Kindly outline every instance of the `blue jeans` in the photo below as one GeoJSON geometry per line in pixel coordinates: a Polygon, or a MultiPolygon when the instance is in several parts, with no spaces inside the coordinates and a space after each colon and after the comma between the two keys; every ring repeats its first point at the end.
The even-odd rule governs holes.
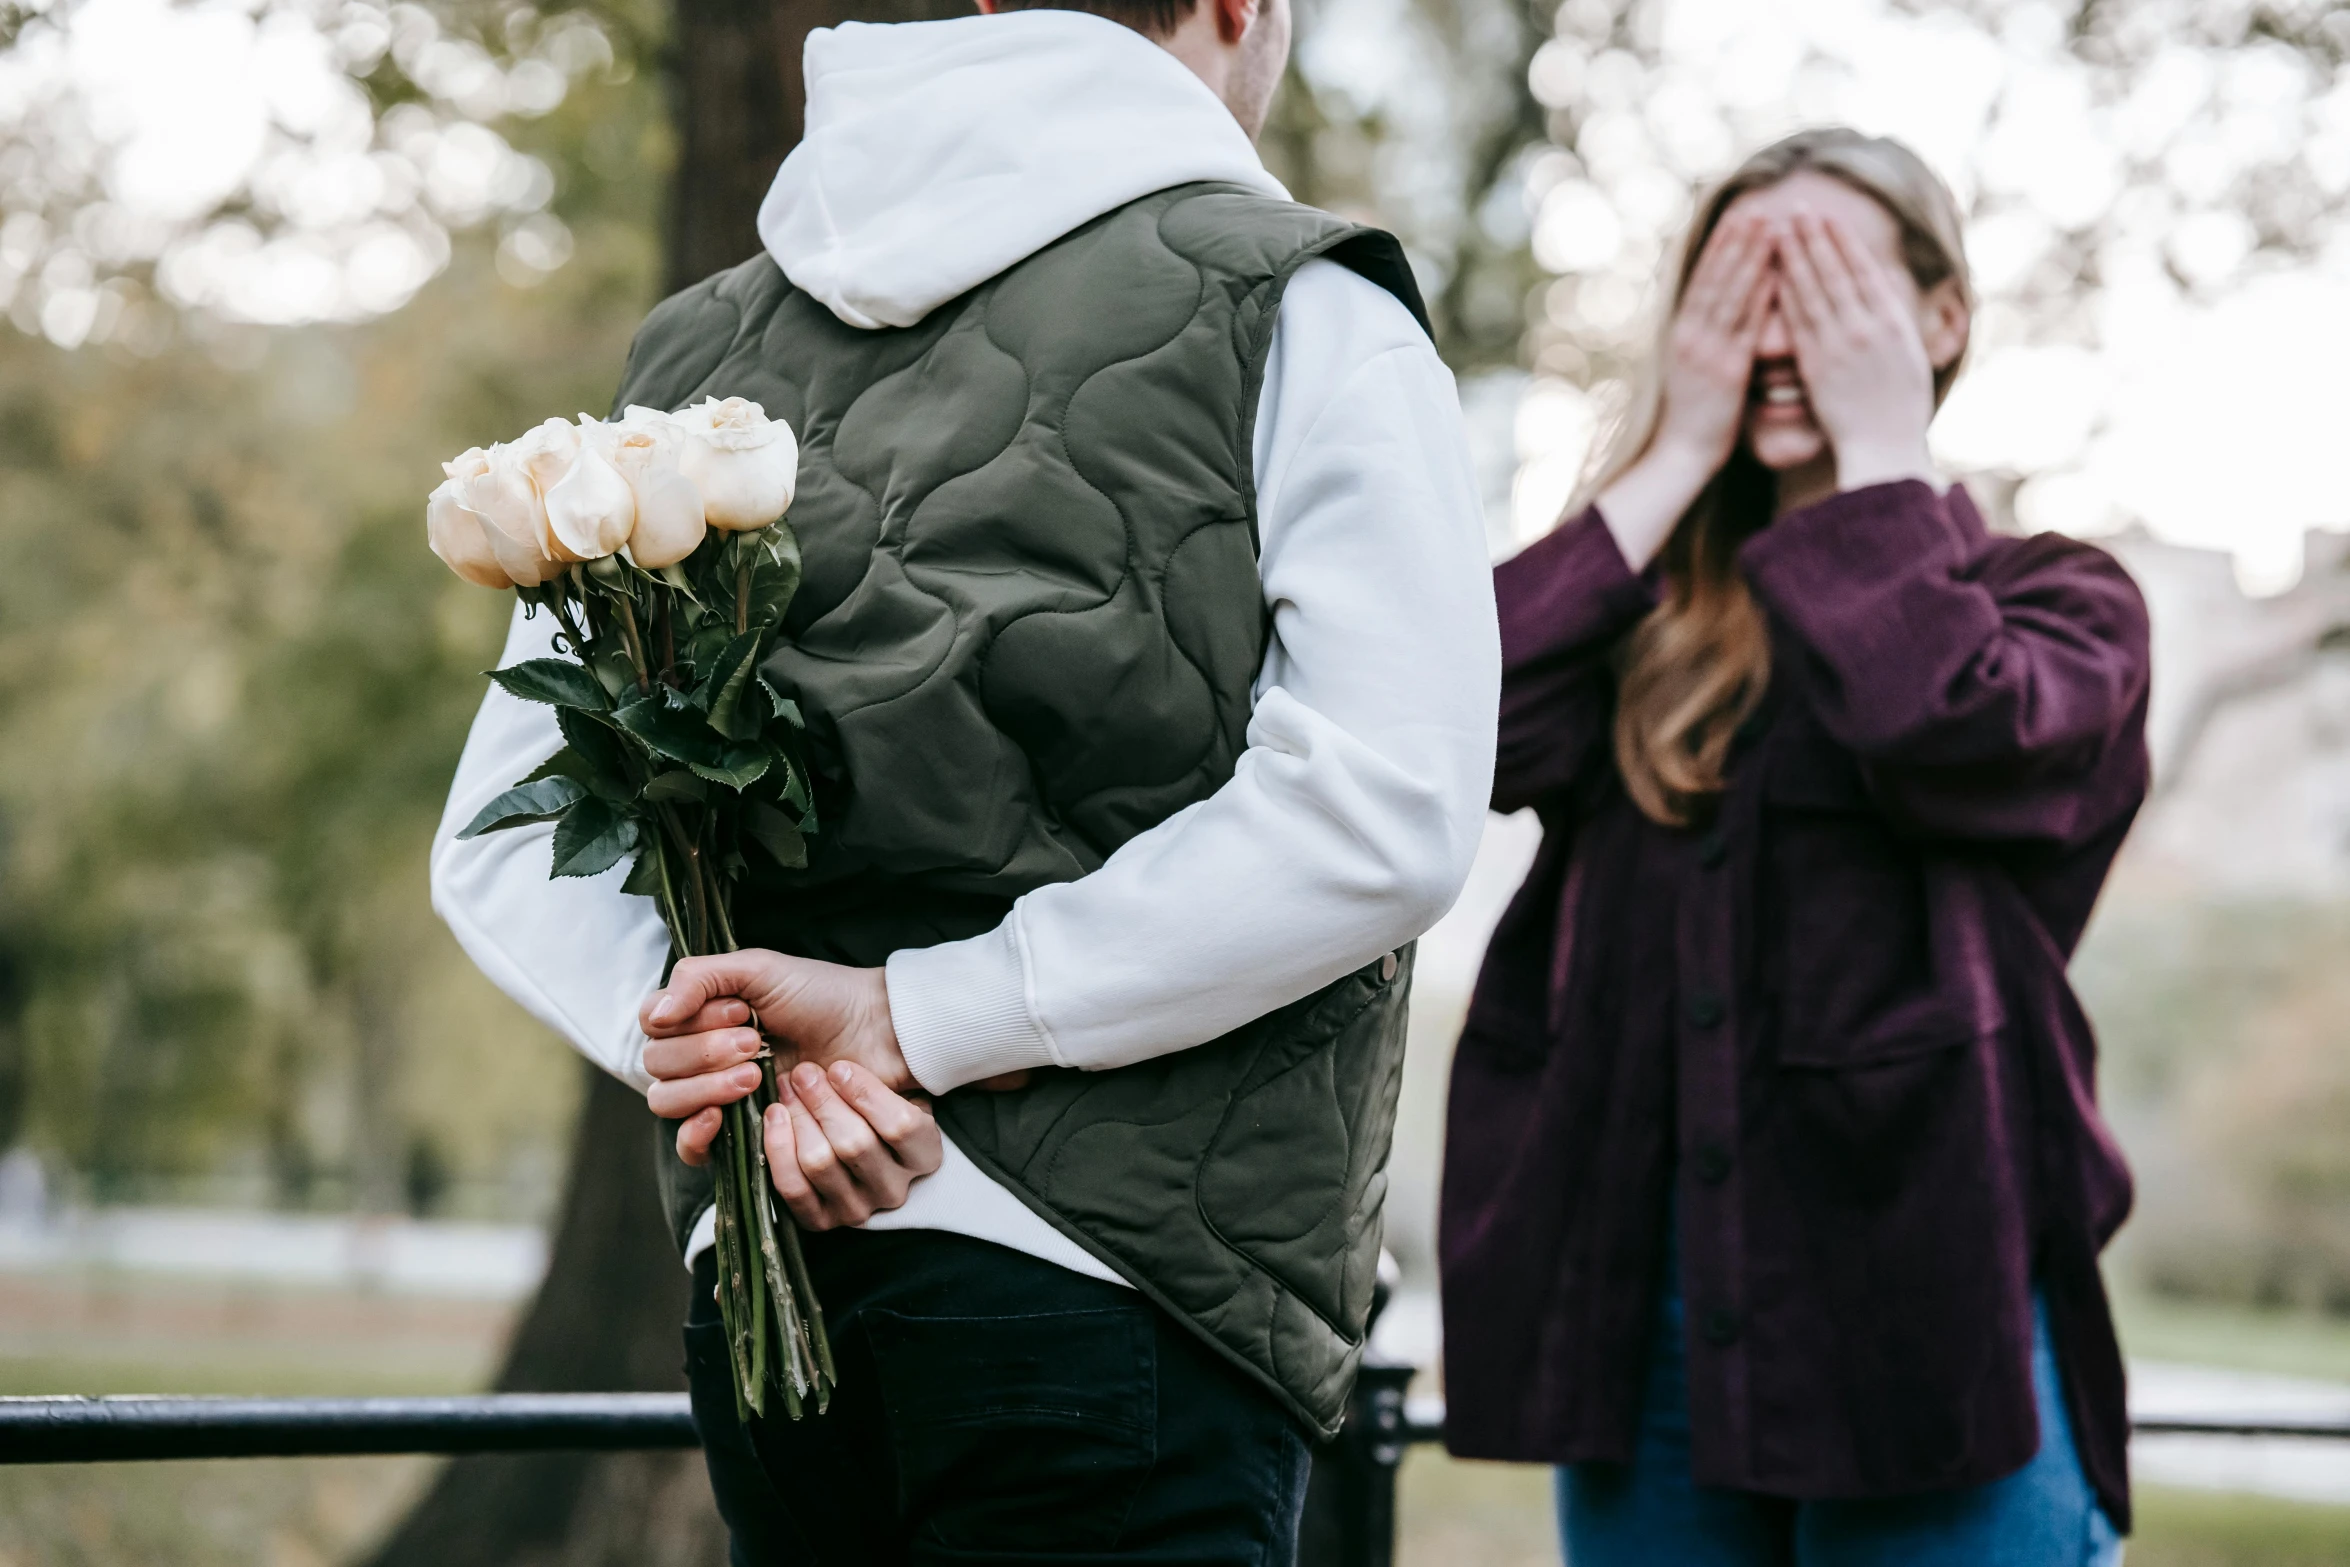
{"type": "Polygon", "coordinates": [[[1677,1285],[1669,1274],[1646,1385],[1635,1456],[1629,1464],[1577,1464],[1557,1470],[1557,1499],[1567,1567],[2040,1567],[2119,1567],[2123,1547],[2098,1504],[2079,1463],[2044,1314],[2035,1301],[2034,1385],[2042,1440],[2037,1456],[2021,1470],[1992,1483],[1962,1490],[1883,1499],[1800,1501],[1697,1486],[1692,1479],[1681,1307],[1677,1285]]]}

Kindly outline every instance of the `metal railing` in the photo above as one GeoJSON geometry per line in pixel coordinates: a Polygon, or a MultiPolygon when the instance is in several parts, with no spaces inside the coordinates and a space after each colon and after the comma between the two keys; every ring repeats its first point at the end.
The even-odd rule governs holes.
{"type": "MultiPolygon", "coordinates": [[[[24,1464],[221,1458],[682,1448],[700,1445],[687,1398],[683,1393],[538,1393],[440,1397],[320,1398],[178,1397],[0,1397],[0,1464],[24,1464]]],[[[1369,1365],[1362,1372],[1340,1436],[1317,1448],[1301,1531],[1300,1567],[1392,1567],[1396,1534],[1396,1483],[1399,1466],[1411,1446],[1441,1441],[1442,1400],[1407,1398],[1410,1366],[1369,1365]]],[[[2350,1420],[2149,1414],[2133,1422],[2137,1433],[2350,1439],[2350,1420]]]]}

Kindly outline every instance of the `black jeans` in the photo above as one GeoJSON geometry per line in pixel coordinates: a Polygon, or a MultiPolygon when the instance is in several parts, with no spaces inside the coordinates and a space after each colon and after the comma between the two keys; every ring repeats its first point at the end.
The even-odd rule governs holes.
{"type": "Polygon", "coordinates": [[[802,1236],[841,1374],[828,1414],[736,1420],[709,1252],[698,1258],[686,1336],[688,1378],[718,1506],[731,1531],[734,1567],[886,1567],[890,1564],[1185,1564],[1189,1567],[1291,1567],[1308,1467],[1305,1433],[1271,1396],[1138,1293],[993,1244],[945,1232],[842,1230],[802,1236]]]}

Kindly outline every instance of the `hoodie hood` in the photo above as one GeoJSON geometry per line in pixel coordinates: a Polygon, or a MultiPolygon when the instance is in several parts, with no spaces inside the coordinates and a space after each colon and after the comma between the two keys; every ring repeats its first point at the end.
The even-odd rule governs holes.
{"type": "Polygon", "coordinates": [[[846,24],[810,33],[805,46],[806,132],[783,164],[759,214],[760,239],[790,280],[858,328],[904,327],[1090,220],[1151,192],[1194,181],[1229,181],[1286,199],[1227,107],[1173,55],[1122,24],[1072,10],[1034,10],[922,23],[846,24]]]}

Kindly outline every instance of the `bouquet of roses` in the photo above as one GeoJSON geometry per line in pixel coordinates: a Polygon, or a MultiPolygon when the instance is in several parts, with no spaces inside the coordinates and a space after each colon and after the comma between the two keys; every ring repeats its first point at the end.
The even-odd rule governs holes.
{"type": "MultiPolygon", "coordinates": [[[[679,956],[733,951],[733,894],[755,852],[793,869],[806,864],[805,837],[817,829],[797,708],[759,673],[801,576],[797,541],[780,519],[792,499],[798,452],[790,429],[747,400],[729,397],[672,414],[631,406],[619,421],[550,419],[514,442],[457,456],[427,504],[428,543],[466,581],[508,590],[557,621],[559,658],[532,659],[490,674],[510,694],[554,707],[565,746],[482,810],[460,837],[552,820],[554,876],[594,876],[633,855],[625,890],[655,898],[679,956]]],[[[740,1410],[764,1412],[770,1384],[794,1419],[811,1397],[823,1408],[836,1373],[792,1220],[775,1205],[761,1136],[762,1112],[776,1097],[773,1059],[763,1052],[763,1087],[729,1107],[713,1154],[719,1291],[740,1410]]]]}

